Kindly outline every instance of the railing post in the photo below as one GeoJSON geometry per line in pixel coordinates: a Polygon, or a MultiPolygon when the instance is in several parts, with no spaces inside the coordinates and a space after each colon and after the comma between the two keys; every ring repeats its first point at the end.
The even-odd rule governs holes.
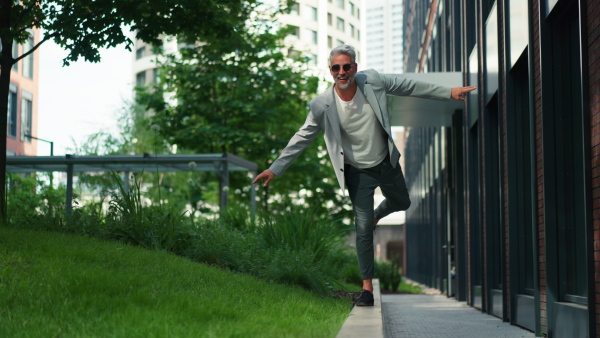
{"type": "MultiPolygon", "coordinates": [[[[73,178],[74,166],[72,163],[68,163],[67,166],[67,175],[66,198],[66,215],[71,217],[72,211],[73,188],[73,178]]],[[[66,159],[71,159],[73,155],[67,154],[66,155],[66,159]]]]}

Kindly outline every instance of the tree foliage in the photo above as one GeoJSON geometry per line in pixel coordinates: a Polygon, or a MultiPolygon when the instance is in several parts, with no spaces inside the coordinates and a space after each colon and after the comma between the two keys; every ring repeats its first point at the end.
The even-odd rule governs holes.
{"type": "Polygon", "coordinates": [[[33,212],[40,212],[50,217],[55,215],[59,211],[65,209],[65,199],[66,189],[63,185],[57,189],[53,188],[47,184],[48,180],[48,174],[37,174],[21,175],[12,173],[8,175],[8,182],[11,187],[7,195],[7,220],[14,220],[25,215],[29,215],[33,212]]]}
{"type": "MultiPolygon", "coordinates": [[[[307,59],[288,56],[282,42],[291,30],[283,29],[277,30],[272,27],[269,18],[261,18],[255,11],[247,16],[253,19],[247,23],[247,27],[230,38],[191,46],[181,50],[179,55],[168,56],[159,69],[160,82],[151,88],[139,94],[140,102],[148,106],[155,114],[153,118],[160,127],[161,134],[173,144],[194,152],[205,153],[232,153],[259,164],[259,171],[268,168],[293,135],[304,122],[308,112],[307,101],[317,93],[318,77],[307,75],[307,59]]],[[[284,176],[259,194],[264,208],[273,203],[289,204],[303,200],[318,209],[321,215],[331,211],[331,201],[334,206],[333,213],[342,211],[335,189],[337,185],[322,138],[318,136],[317,141],[302,154],[284,176]]],[[[238,191],[229,197],[236,203],[244,203],[248,197],[242,189],[250,185],[251,179],[247,174],[232,173],[230,177],[231,192],[238,191]]]]}
{"type": "MultiPolygon", "coordinates": [[[[99,49],[107,47],[114,47],[123,44],[129,49],[133,42],[122,29],[128,25],[136,33],[136,38],[152,44],[157,45],[162,34],[176,36],[182,41],[188,42],[227,39],[242,27],[247,18],[242,15],[247,13],[244,9],[255,0],[149,0],[145,1],[127,0],[0,0],[0,107],[7,111],[11,70],[12,65],[31,53],[46,41],[51,39],[66,50],[64,65],[82,58],[91,62],[100,62],[99,49]],[[15,58],[12,54],[13,43],[23,43],[31,36],[33,28],[43,29],[44,37],[29,50],[15,58]]],[[[0,201],[5,199],[5,182],[6,152],[0,152],[0,201]]],[[[0,119],[0,148],[6,148],[6,119],[0,119]]],[[[0,214],[5,215],[4,204],[0,203],[0,214]]]]}

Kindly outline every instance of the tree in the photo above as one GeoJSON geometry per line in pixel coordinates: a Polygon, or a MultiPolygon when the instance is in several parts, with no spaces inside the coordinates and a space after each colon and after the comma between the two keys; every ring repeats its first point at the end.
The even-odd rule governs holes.
{"type": "MultiPolygon", "coordinates": [[[[66,50],[67,54],[63,61],[65,66],[81,57],[90,62],[100,62],[99,49],[124,44],[129,50],[133,43],[123,31],[123,26],[130,26],[136,33],[136,37],[150,44],[159,45],[161,34],[176,36],[183,42],[208,41],[226,38],[241,28],[246,20],[244,7],[252,4],[255,0],[149,0],[145,1],[127,0],[0,0],[0,37],[1,41],[0,62],[0,106],[6,112],[8,101],[11,71],[12,65],[33,52],[46,41],[51,39],[66,50]],[[24,43],[30,35],[32,28],[44,29],[45,36],[28,51],[15,59],[12,54],[13,43],[24,43]]],[[[6,154],[0,150],[0,200],[5,201],[6,176],[6,154]]],[[[6,148],[6,138],[7,124],[6,118],[0,118],[0,149],[6,148]]],[[[5,216],[4,203],[0,203],[0,215],[5,216]]]]}
{"type": "MultiPolygon", "coordinates": [[[[307,102],[316,92],[319,78],[307,75],[306,58],[292,59],[283,53],[289,50],[283,46],[283,40],[292,31],[287,29],[275,30],[270,18],[261,16],[254,11],[247,16],[254,18],[247,23],[247,29],[238,31],[228,39],[217,40],[185,48],[176,56],[168,56],[159,69],[160,82],[149,90],[138,93],[139,100],[154,112],[154,122],[159,124],[162,135],[178,147],[201,153],[232,153],[259,164],[259,170],[265,169],[275,160],[290,138],[303,123],[307,115],[307,102]],[[173,99],[165,100],[165,95],[173,99]]],[[[286,174],[285,179],[262,191],[261,201],[266,209],[270,198],[277,195],[277,203],[288,204],[303,198],[322,215],[332,210],[327,203],[341,206],[335,191],[337,184],[321,137],[302,154],[286,174]],[[298,191],[308,191],[303,197],[298,191]]],[[[248,174],[232,173],[230,177],[230,192],[240,191],[252,181],[248,174]]],[[[238,203],[244,203],[248,197],[229,194],[238,203]]]]}

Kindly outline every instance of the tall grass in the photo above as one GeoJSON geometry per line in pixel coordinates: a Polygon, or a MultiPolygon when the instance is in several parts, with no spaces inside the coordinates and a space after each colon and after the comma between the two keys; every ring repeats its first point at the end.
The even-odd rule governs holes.
{"type": "Polygon", "coordinates": [[[33,212],[10,221],[11,226],[75,233],[90,237],[113,240],[150,249],[161,250],[233,271],[250,274],[265,280],[300,286],[322,295],[343,287],[341,283],[349,281],[349,271],[355,271],[356,260],[353,254],[348,254],[344,244],[347,229],[340,222],[318,218],[309,209],[294,207],[277,215],[260,214],[252,220],[248,209],[232,207],[219,219],[213,220],[206,219],[194,220],[187,215],[174,212],[167,204],[143,206],[143,197],[139,183],[133,184],[130,191],[126,192],[118,177],[114,175],[120,190],[111,197],[110,206],[106,212],[92,206],[76,208],[71,218],[56,214],[51,215],[33,212]]]}
{"type": "Polygon", "coordinates": [[[300,251],[305,250],[313,256],[315,264],[321,261],[328,255],[334,251],[341,249],[340,242],[349,229],[343,227],[341,222],[337,222],[329,220],[318,219],[312,210],[292,209],[294,211],[281,214],[269,214],[264,216],[262,226],[258,228],[258,232],[262,240],[270,247],[284,247],[288,250],[293,251],[300,251]]]}
{"type": "Polygon", "coordinates": [[[390,261],[384,261],[376,262],[376,277],[380,279],[382,289],[391,290],[392,292],[396,292],[400,285],[402,280],[402,276],[400,272],[400,268],[398,262],[399,258],[395,257],[390,261]]]}

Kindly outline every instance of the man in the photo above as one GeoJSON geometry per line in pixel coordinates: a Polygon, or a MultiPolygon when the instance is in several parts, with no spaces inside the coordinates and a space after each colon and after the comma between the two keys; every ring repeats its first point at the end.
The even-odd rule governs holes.
{"type": "Polygon", "coordinates": [[[305,123],[291,139],[277,160],[266,170],[256,177],[253,184],[263,180],[265,188],[277,176],[281,176],[305,148],[312,143],[320,131],[323,131],[328,152],[341,188],[344,193],[347,186],[355,217],[356,247],[360,271],[363,282],[363,290],[356,306],[370,306],[374,304],[372,279],[374,274],[373,232],[379,220],[393,212],[405,210],[410,206],[410,200],[399,160],[400,154],[393,141],[387,104],[387,95],[400,95],[442,100],[454,99],[466,102],[464,95],[476,87],[444,87],[394,76],[380,74],[373,70],[357,72],[356,55],[352,47],[344,44],[333,49],[330,53],[330,71],[335,84],[310,102],[310,111],[305,123]],[[378,186],[386,199],[374,210],[374,192],[378,186]]]}

